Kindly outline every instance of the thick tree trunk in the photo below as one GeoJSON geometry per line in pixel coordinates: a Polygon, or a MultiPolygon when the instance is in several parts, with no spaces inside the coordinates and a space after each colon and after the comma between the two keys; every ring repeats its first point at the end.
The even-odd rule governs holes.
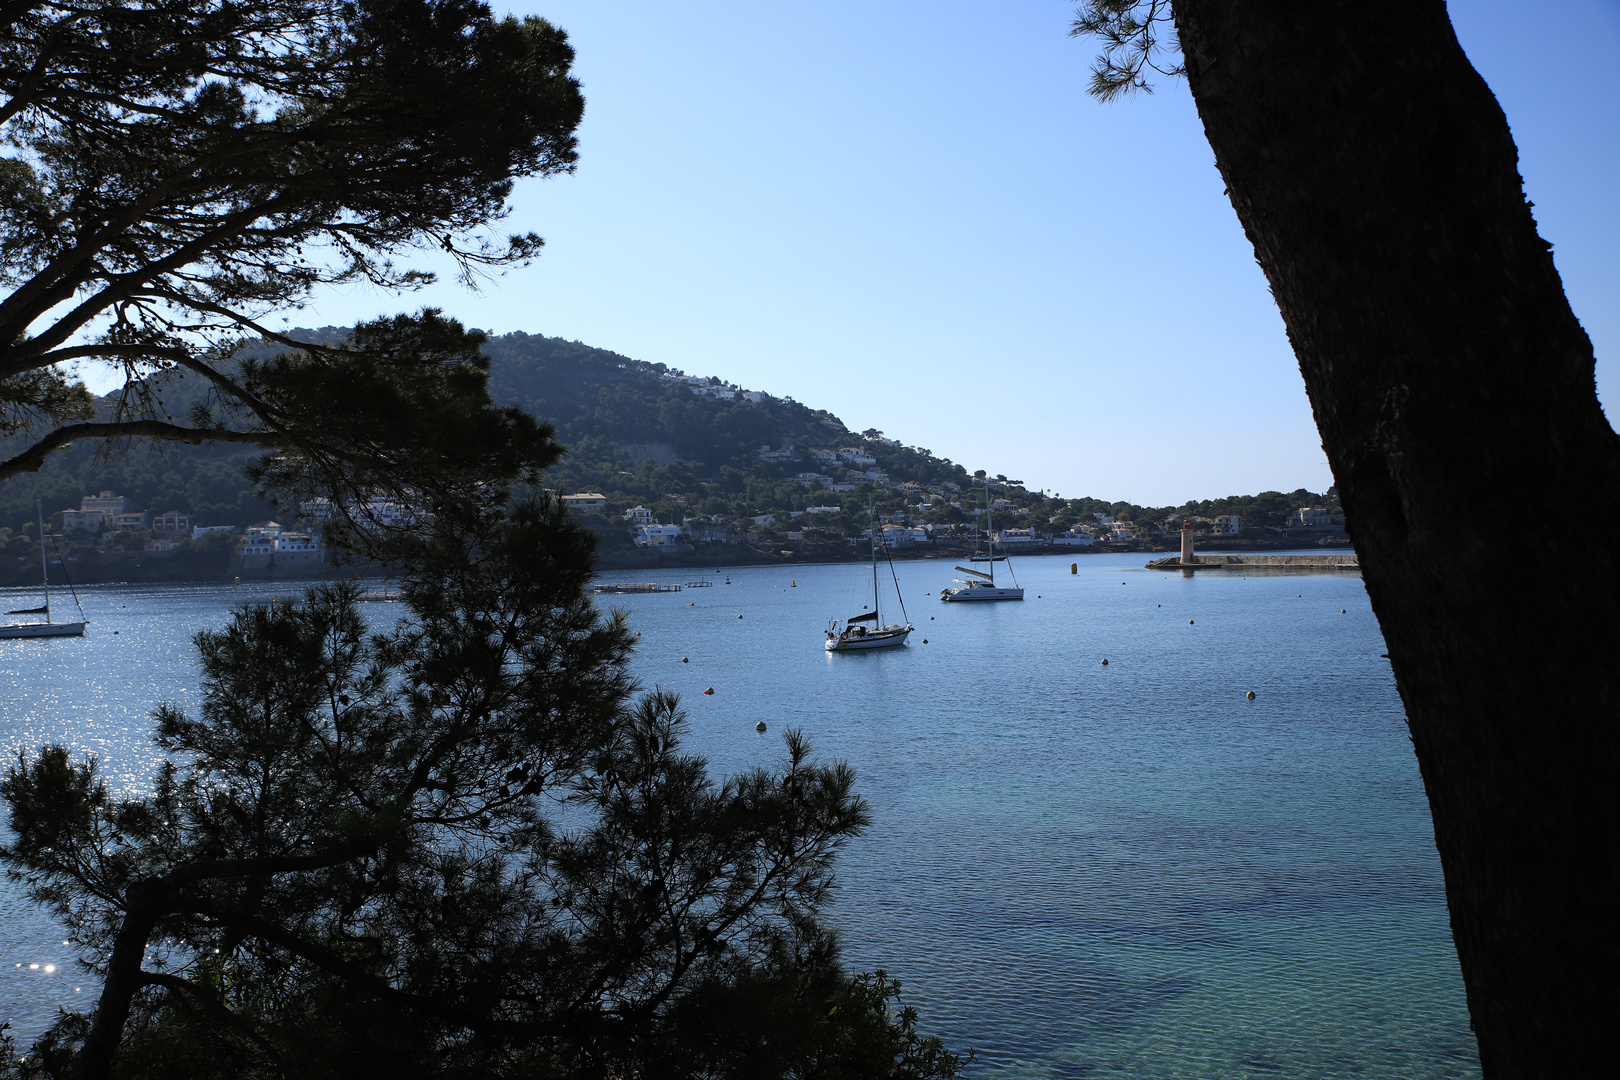
{"type": "Polygon", "coordinates": [[[90,1027],[74,1064],[76,1080],[104,1080],[111,1075],[112,1064],[136,994],[145,984],[142,966],[153,929],[164,912],[160,902],[168,891],[162,882],[139,881],[126,890],[126,914],[114,941],[101,996],[92,1017],[90,1027]]]}
{"type": "Polygon", "coordinates": [[[1620,698],[1620,444],[1597,403],[1592,346],[1572,312],[1523,194],[1514,145],[1501,109],[1456,42],[1443,2],[1420,0],[1401,5],[1225,0],[1176,0],[1176,13],[1193,95],[1232,202],[1268,278],[1296,353],[1388,648],[1432,810],[1458,952],[1484,1069],[1489,1077],[1573,1077],[1605,1074],[1620,1022],[1620,896],[1617,892],[1617,708],[1620,698]],[[1571,526],[1516,528],[1514,517],[1550,510],[1571,526]]]}

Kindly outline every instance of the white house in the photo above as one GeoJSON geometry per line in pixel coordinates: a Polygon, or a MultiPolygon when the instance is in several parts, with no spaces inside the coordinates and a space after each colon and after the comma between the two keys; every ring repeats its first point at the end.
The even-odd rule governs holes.
{"type": "Polygon", "coordinates": [[[1054,537],[1052,541],[1054,546],[1067,547],[1077,547],[1088,548],[1094,546],[1095,538],[1091,533],[1084,531],[1072,530],[1054,537]]]}
{"type": "Polygon", "coordinates": [[[840,513],[842,508],[838,506],[813,506],[806,508],[805,512],[809,514],[819,514],[840,513]]]}
{"type": "Polygon", "coordinates": [[[637,505],[624,512],[623,519],[637,526],[642,526],[655,524],[655,516],[653,511],[641,505],[637,505]]]}
{"type": "Polygon", "coordinates": [[[64,510],[62,514],[62,524],[64,533],[99,533],[106,522],[107,515],[100,511],[64,510]]]}
{"type": "Polygon", "coordinates": [[[676,545],[682,527],[674,525],[654,525],[641,525],[634,540],[637,547],[668,547],[676,545]]]}
{"type": "Polygon", "coordinates": [[[876,460],[863,449],[854,447],[842,447],[837,450],[838,457],[854,465],[869,466],[877,464],[876,460]]]}
{"type": "Polygon", "coordinates": [[[607,503],[605,495],[598,493],[581,493],[573,495],[565,495],[560,498],[565,508],[582,513],[597,513],[605,510],[607,503]]]}
{"type": "Polygon", "coordinates": [[[1039,541],[1034,529],[1030,528],[1022,529],[1002,529],[999,533],[999,542],[1005,546],[1026,546],[1035,544],[1039,541]]]}
{"type": "Polygon", "coordinates": [[[1220,515],[1215,518],[1214,525],[1212,532],[1217,535],[1237,535],[1240,530],[1240,515],[1220,515]]]}

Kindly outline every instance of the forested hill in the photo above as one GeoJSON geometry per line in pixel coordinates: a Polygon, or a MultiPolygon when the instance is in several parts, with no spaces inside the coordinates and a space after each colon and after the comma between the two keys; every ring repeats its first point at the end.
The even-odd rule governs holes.
{"type": "MultiPolygon", "coordinates": [[[[546,485],[566,493],[600,492],[608,497],[610,519],[631,505],[645,505],[662,521],[679,522],[685,517],[759,515],[833,504],[865,505],[873,497],[883,509],[917,501],[903,493],[907,481],[934,493],[951,483],[967,489],[971,477],[963,466],[873,432],[851,433],[830,413],[768,392],[732,386],[576,342],[519,332],[493,338],[488,345],[493,396],[554,424],[569,453],[550,475],[546,485]],[[824,460],[839,447],[854,447],[876,463],[824,460]],[[804,473],[821,474],[844,492],[795,477],[804,473]],[[850,471],[875,473],[866,480],[850,471]]],[[[82,495],[105,489],[126,496],[132,509],[189,511],[200,525],[244,525],[274,515],[274,509],[253,497],[241,467],[256,451],[233,445],[195,447],[141,443],[109,451],[86,442],[54,455],[40,472],[0,483],[0,526],[20,532],[34,517],[37,497],[48,515],[77,506],[82,495]]],[[[1141,522],[1164,513],[1240,514],[1253,525],[1279,525],[1290,507],[1323,503],[1324,496],[1304,491],[1231,497],[1157,509],[1092,498],[1058,500],[1008,480],[997,493],[1061,525],[1101,511],[1141,522]]],[[[163,405],[179,417],[202,387],[196,379],[167,386],[163,405]]],[[[344,334],[338,327],[293,332],[307,341],[333,341],[344,334]]],[[[17,438],[0,442],[0,453],[14,453],[22,444],[17,438]]]]}

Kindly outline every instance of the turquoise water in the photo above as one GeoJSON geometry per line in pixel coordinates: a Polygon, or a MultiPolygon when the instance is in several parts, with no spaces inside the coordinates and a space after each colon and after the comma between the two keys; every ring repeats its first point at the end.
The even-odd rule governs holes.
{"type": "MultiPolygon", "coordinates": [[[[679,691],[691,715],[691,743],[722,772],[781,759],[781,731],[801,726],[822,753],[854,764],[877,824],[845,854],[835,913],[852,964],[897,975],[928,1029],[980,1054],[972,1075],[1000,1077],[1476,1077],[1478,1073],[1426,804],[1377,627],[1358,577],[1182,577],[1142,571],[1140,556],[1084,556],[1074,576],[1065,557],[1017,560],[1029,598],[1023,604],[941,605],[931,594],[951,582],[950,563],[901,563],[899,577],[917,632],[905,648],[830,656],[820,648],[826,619],[859,612],[865,578],[856,566],[752,568],[720,573],[611,574],[612,580],[715,580],[714,588],[609,597],[643,634],[635,668],[645,684],[679,691]]],[[[188,634],[222,621],[230,603],[290,591],[281,586],[106,588],[84,594],[92,632],[84,641],[1,642],[0,745],[9,750],[58,737],[102,755],[116,781],[136,788],[151,771],[145,716],[157,701],[194,695],[188,634]]],[[[28,1032],[90,991],[46,922],[3,885],[0,904],[0,1013],[28,1032]]]]}

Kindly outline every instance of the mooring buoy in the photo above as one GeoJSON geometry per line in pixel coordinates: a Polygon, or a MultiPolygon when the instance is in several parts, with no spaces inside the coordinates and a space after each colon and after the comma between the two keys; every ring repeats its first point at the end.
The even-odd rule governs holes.
{"type": "Polygon", "coordinates": [[[760,733],[763,733],[767,731],[767,724],[763,721],[761,721],[756,724],[755,730],[760,733]]]}
{"type": "Polygon", "coordinates": [[[1077,562],[1071,562],[1070,570],[1071,574],[1077,574],[1077,562]]]}
{"type": "Polygon", "coordinates": [[[682,663],[689,663],[689,658],[687,657],[683,657],[682,659],[682,663]]]}
{"type": "Polygon", "coordinates": [[[1251,690],[1246,693],[1246,700],[1254,700],[1256,697],[1255,692],[1251,690]]]}
{"type": "Polygon", "coordinates": [[[1101,666],[1109,666],[1109,661],[1104,657],[1101,661],[1101,666]]]}
{"type": "Polygon", "coordinates": [[[708,687],[702,692],[706,696],[712,696],[715,692],[713,687],[708,687]]]}

